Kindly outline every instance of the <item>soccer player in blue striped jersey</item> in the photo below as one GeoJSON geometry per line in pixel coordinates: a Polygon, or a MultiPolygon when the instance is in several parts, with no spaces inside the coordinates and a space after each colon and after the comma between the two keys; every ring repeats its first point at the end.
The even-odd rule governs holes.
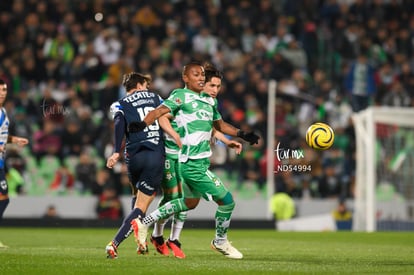
{"type": "MultiPolygon", "coordinates": [[[[124,155],[126,164],[128,169],[128,174],[133,191],[133,198],[132,202],[133,208],[129,215],[126,217],[112,241],[106,246],[107,258],[117,258],[118,254],[117,250],[120,243],[126,239],[132,232],[131,221],[138,217],[144,217],[147,210],[154,198],[162,180],[165,155],[163,132],[157,120],[140,132],[130,132],[127,126],[130,122],[142,120],[148,112],[154,109],[162,103],[161,97],[148,89],[151,80],[150,76],[141,74],[136,72],[132,72],[123,76],[123,84],[127,93],[124,97],[112,104],[111,109],[114,121],[114,152],[107,160],[106,164],[108,168],[113,168],[116,163],[120,158],[122,144],[124,137],[126,138],[124,155]]],[[[138,244],[137,254],[145,254],[149,251],[146,242],[138,244]]]]}
{"type": "MultiPolygon", "coordinates": [[[[0,223],[4,213],[9,203],[8,189],[8,185],[6,179],[5,165],[6,147],[6,143],[14,143],[21,147],[29,143],[28,139],[21,137],[13,136],[9,135],[9,119],[6,110],[3,106],[7,96],[7,83],[2,79],[0,79],[0,223]]],[[[0,242],[0,248],[7,248],[7,246],[0,242]]]]}

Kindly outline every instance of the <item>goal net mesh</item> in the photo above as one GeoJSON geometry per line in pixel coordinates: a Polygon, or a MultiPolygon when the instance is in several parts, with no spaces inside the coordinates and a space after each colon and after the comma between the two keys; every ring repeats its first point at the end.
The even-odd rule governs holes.
{"type": "Polygon", "coordinates": [[[413,230],[414,219],[413,215],[414,195],[414,108],[371,107],[353,116],[357,144],[356,157],[356,178],[354,208],[354,230],[371,232],[378,230],[413,230]]]}

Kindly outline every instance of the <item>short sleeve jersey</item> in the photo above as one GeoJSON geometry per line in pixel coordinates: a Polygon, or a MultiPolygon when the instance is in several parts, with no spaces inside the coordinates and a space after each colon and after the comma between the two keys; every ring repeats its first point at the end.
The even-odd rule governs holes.
{"type": "MultiPolygon", "coordinates": [[[[0,108],[0,145],[1,145],[5,146],[7,142],[8,138],[9,130],[9,121],[6,110],[5,108],[0,108]]],[[[4,168],[5,155],[5,151],[1,152],[0,153],[0,169],[4,168]]]]}
{"type": "MultiPolygon", "coordinates": [[[[125,96],[118,101],[112,104],[110,110],[114,117],[118,112],[122,115],[125,121],[126,125],[134,121],[142,121],[145,117],[147,113],[159,106],[162,102],[162,98],[158,95],[150,91],[137,91],[125,96]]],[[[164,150],[163,132],[157,120],[152,124],[147,126],[143,131],[135,133],[130,133],[126,132],[126,153],[133,154],[137,152],[143,147],[154,150],[164,150]]]]}
{"type": "Polygon", "coordinates": [[[217,100],[204,93],[199,94],[186,88],[174,90],[168,98],[162,103],[171,110],[171,113],[175,116],[178,129],[183,146],[179,158],[179,162],[185,162],[189,159],[196,159],[209,158],[212,154],[210,146],[210,141],[212,133],[213,122],[222,118],[217,108],[217,100]]]}
{"type": "MultiPolygon", "coordinates": [[[[178,157],[180,150],[179,146],[176,143],[172,137],[167,134],[165,134],[164,138],[165,147],[165,151],[168,157],[172,159],[178,159],[178,157]]],[[[176,119],[174,119],[171,121],[171,125],[174,130],[178,133],[179,133],[180,129],[178,128],[176,119]]]]}

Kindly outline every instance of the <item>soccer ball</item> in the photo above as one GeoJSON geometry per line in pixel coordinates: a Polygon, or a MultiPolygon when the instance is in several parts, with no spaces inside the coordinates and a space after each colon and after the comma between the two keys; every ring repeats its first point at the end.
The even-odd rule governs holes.
{"type": "Polygon", "coordinates": [[[329,125],[326,124],[321,122],[318,122],[313,124],[307,129],[306,136],[306,141],[309,146],[314,149],[323,150],[329,149],[331,147],[334,142],[334,133],[332,129],[329,125]]]}

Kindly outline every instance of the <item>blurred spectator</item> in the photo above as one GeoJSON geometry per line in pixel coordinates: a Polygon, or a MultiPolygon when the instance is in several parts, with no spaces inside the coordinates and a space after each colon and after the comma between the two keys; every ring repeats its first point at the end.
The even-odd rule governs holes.
{"type": "Polygon", "coordinates": [[[335,165],[329,162],[328,162],[324,165],[323,169],[323,173],[321,178],[319,178],[318,183],[318,189],[320,198],[337,198],[340,196],[342,188],[342,180],[340,176],[338,174],[335,168],[335,165]]]}
{"type": "Polygon", "coordinates": [[[69,119],[64,122],[66,123],[65,124],[61,135],[62,147],[62,158],[64,158],[70,156],[78,156],[80,155],[83,143],[79,120],[73,119],[69,119]]]}
{"type": "Polygon", "coordinates": [[[81,141],[83,145],[93,145],[95,141],[95,137],[99,135],[100,134],[96,132],[97,128],[93,120],[91,107],[90,106],[82,105],[81,107],[76,110],[77,111],[78,121],[77,121],[79,128],[79,132],[81,136],[81,141]]]}
{"type": "Polygon", "coordinates": [[[43,50],[44,57],[49,57],[53,60],[58,62],[60,79],[68,83],[71,81],[70,74],[70,64],[74,58],[75,50],[72,44],[64,30],[60,30],[55,37],[49,37],[45,42],[43,50]]]}
{"type": "Polygon", "coordinates": [[[139,34],[145,39],[146,38],[152,34],[159,34],[159,32],[161,28],[163,20],[159,18],[153,7],[153,6],[148,3],[144,3],[144,4],[140,6],[137,10],[134,15],[133,22],[137,25],[139,34]]]}
{"type": "Polygon", "coordinates": [[[296,213],[295,204],[294,200],[287,194],[282,192],[279,192],[274,194],[270,200],[270,208],[273,214],[274,221],[288,220],[294,217],[296,213]]]}
{"type": "Polygon", "coordinates": [[[60,218],[57,211],[56,207],[53,205],[49,205],[46,209],[46,210],[43,216],[43,219],[48,219],[46,220],[53,219],[58,219],[60,218]]]}
{"type": "Polygon", "coordinates": [[[384,95],[387,94],[396,78],[397,78],[397,74],[393,70],[392,64],[390,62],[386,62],[386,63],[380,65],[375,75],[377,89],[376,100],[379,104],[381,104],[383,100],[384,95]]]}
{"type": "Polygon", "coordinates": [[[98,202],[96,209],[97,214],[99,219],[106,219],[117,220],[123,218],[123,210],[121,201],[114,187],[108,185],[104,185],[103,191],[101,195],[99,195],[98,202]]]}
{"type": "Polygon", "coordinates": [[[259,160],[261,157],[261,153],[253,148],[249,148],[245,145],[244,152],[242,152],[243,157],[240,161],[239,168],[239,185],[246,181],[251,181],[257,183],[259,188],[263,187],[265,179],[261,173],[259,160]]]}
{"type": "Polygon", "coordinates": [[[398,73],[398,78],[401,82],[405,89],[409,94],[412,99],[414,98],[414,74],[410,64],[408,61],[405,61],[401,66],[401,70],[399,74],[398,73]]]}
{"type": "Polygon", "coordinates": [[[352,228],[352,213],[348,208],[345,201],[343,200],[339,200],[338,204],[336,209],[332,211],[332,216],[335,221],[337,229],[338,230],[351,230],[352,228]]]}
{"type": "Polygon", "coordinates": [[[104,187],[108,182],[111,183],[112,181],[111,175],[107,168],[102,168],[97,170],[95,178],[92,186],[91,189],[93,195],[100,195],[103,191],[104,187]]]}
{"type": "Polygon", "coordinates": [[[345,80],[345,86],[349,93],[350,93],[353,111],[358,112],[367,108],[372,103],[373,97],[376,91],[376,86],[374,77],[375,73],[374,69],[368,62],[367,56],[364,52],[358,55],[357,60],[352,64],[348,73],[345,80]]]}
{"type": "Polygon", "coordinates": [[[38,105],[35,102],[29,93],[27,89],[22,89],[17,95],[14,101],[16,108],[24,114],[29,123],[39,123],[40,109],[38,105]]]}
{"type": "Polygon", "coordinates": [[[50,184],[49,191],[53,194],[60,195],[64,195],[69,194],[74,192],[75,184],[75,180],[74,176],[70,171],[66,165],[62,164],[56,172],[53,180],[50,184]]]}
{"type": "Polygon", "coordinates": [[[122,48],[122,44],[117,35],[117,30],[114,28],[108,28],[101,31],[95,39],[93,43],[94,47],[94,51],[100,58],[105,66],[108,66],[116,62],[120,58],[122,48]]]}
{"type": "Polygon", "coordinates": [[[20,107],[16,107],[14,110],[14,114],[13,119],[10,123],[10,125],[9,130],[11,135],[22,136],[27,136],[30,144],[33,135],[33,131],[36,127],[33,120],[32,122],[28,117],[24,108],[20,107]]]}
{"type": "Polygon", "coordinates": [[[118,98],[122,98],[125,94],[124,87],[123,89],[122,82],[122,76],[129,73],[133,71],[133,67],[130,63],[129,61],[129,57],[125,56],[121,56],[117,61],[109,66],[108,71],[108,76],[106,85],[115,88],[119,91],[118,94],[118,98]]]}
{"type": "Polygon", "coordinates": [[[293,65],[295,69],[300,69],[306,71],[307,71],[308,67],[308,62],[306,53],[302,47],[300,46],[298,41],[293,38],[287,43],[287,47],[280,50],[281,55],[285,58],[293,65]]]}
{"type": "Polygon", "coordinates": [[[93,189],[94,184],[97,172],[97,166],[94,160],[90,155],[91,154],[89,150],[84,149],[80,152],[79,161],[75,167],[75,172],[76,184],[78,185],[79,189],[82,194],[92,194],[94,190],[93,189]]]}
{"type": "Polygon", "coordinates": [[[33,146],[32,144],[33,153],[39,162],[40,158],[48,154],[53,155],[60,155],[61,149],[62,147],[61,138],[57,130],[54,122],[48,119],[44,119],[42,128],[34,132],[33,137],[33,146]]]}
{"type": "Polygon", "coordinates": [[[193,46],[193,50],[198,53],[207,54],[211,57],[212,57],[217,53],[218,49],[218,39],[213,35],[211,33],[210,29],[206,27],[202,27],[199,33],[194,36],[192,40],[193,46]]]}
{"type": "Polygon", "coordinates": [[[386,106],[399,107],[409,107],[411,104],[411,99],[408,93],[405,89],[401,82],[399,80],[395,80],[388,91],[387,92],[384,96],[382,100],[382,105],[386,106]]]}

